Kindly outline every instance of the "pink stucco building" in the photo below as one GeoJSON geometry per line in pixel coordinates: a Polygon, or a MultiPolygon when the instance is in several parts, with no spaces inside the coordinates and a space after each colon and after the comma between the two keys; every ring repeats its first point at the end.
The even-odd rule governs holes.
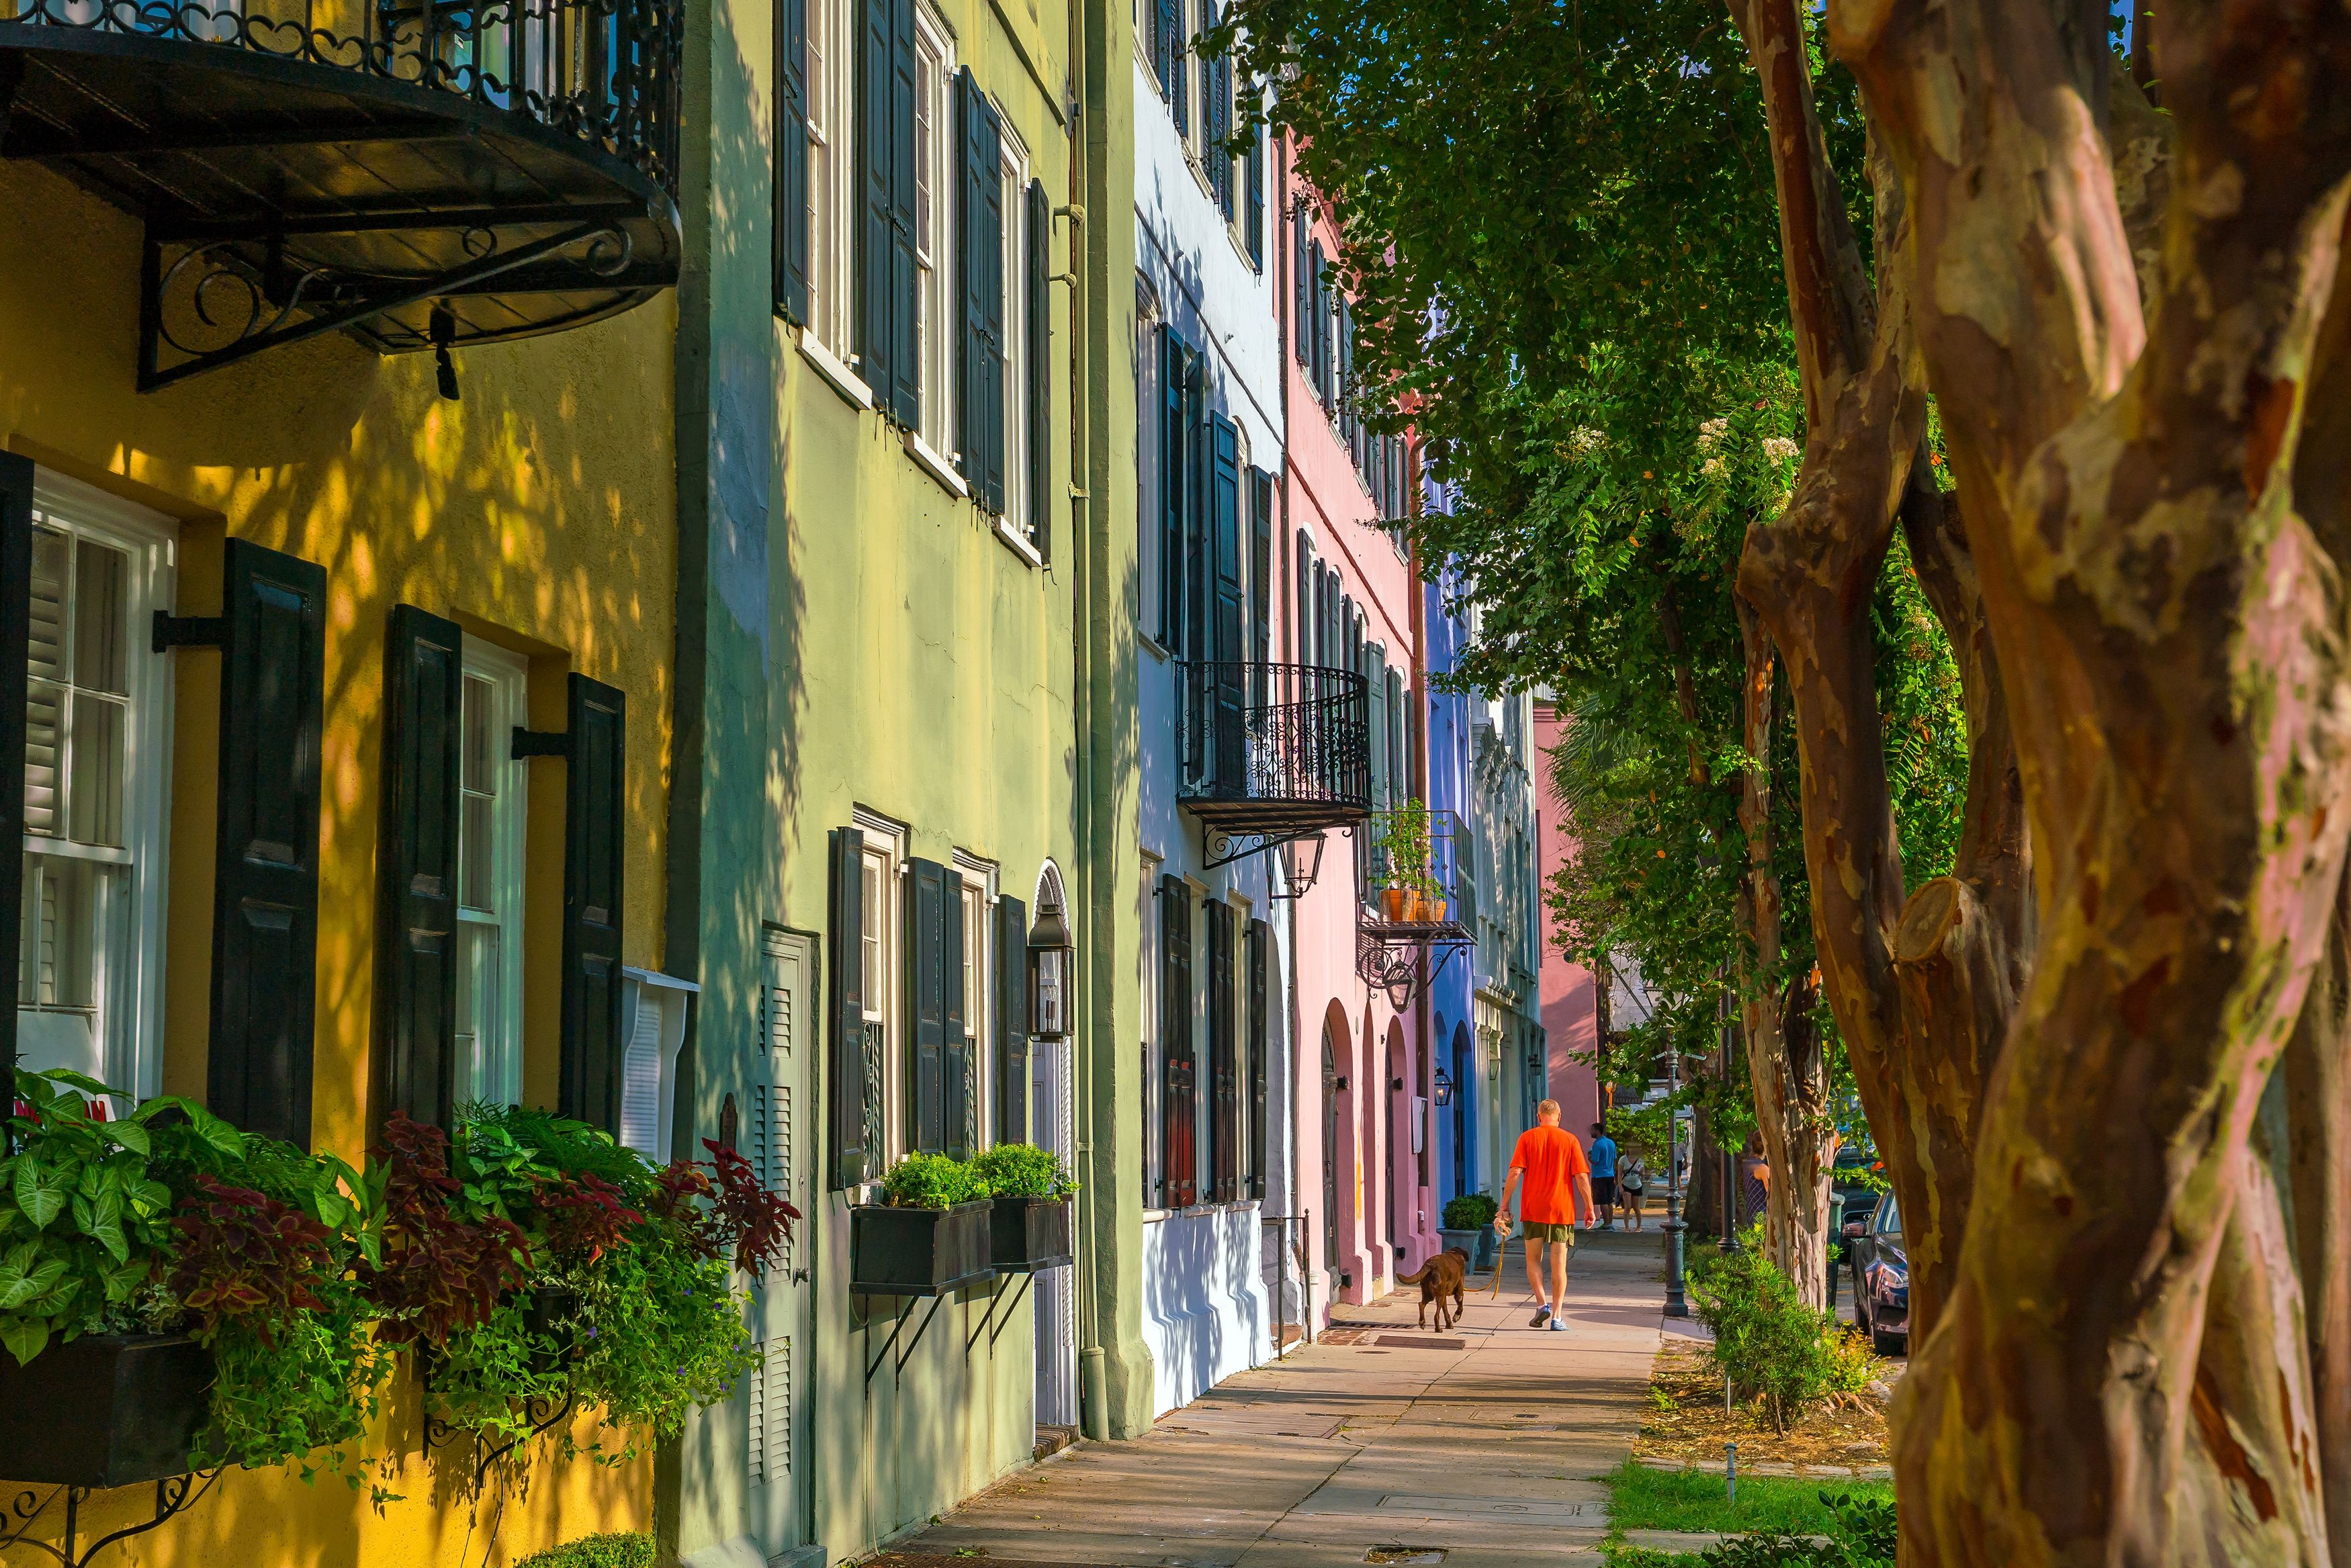
{"type": "MultiPolygon", "coordinates": [[[[1540,971],[1541,1018],[1546,1037],[1551,1096],[1562,1103],[1562,1124],[1583,1137],[1592,1123],[1599,1118],[1604,1105],[1593,1064],[1599,1041],[1594,975],[1588,968],[1569,961],[1561,951],[1546,919],[1540,971]]],[[[1577,854],[1577,843],[1562,830],[1563,813],[1550,783],[1548,766],[1538,763],[1537,778],[1539,861],[1545,884],[1577,854]]],[[[1562,738],[1563,722],[1551,701],[1539,700],[1534,709],[1538,759],[1546,759],[1562,738]]]]}

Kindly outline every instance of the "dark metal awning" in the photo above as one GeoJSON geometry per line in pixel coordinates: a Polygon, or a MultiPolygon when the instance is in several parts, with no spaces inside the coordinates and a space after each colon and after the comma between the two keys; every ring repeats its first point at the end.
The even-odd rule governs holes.
{"type": "Polygon", "coordinates": [[[676,281],[681,255],[675,192],[680,9],[675,0],[510,0],[463,5],[191,0],[27,0],[0,24],[0,157],[39,160],[142,222],[140,387],[149,390],[285,343],[341,328],[387,353],[502,340],[563,329],[624,311],[676,281]]]}

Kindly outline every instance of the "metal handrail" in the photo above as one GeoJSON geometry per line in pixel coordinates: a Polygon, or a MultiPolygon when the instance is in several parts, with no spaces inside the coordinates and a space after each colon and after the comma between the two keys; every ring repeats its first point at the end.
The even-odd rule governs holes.
{"type": "Polygon", "coordinates": [[[625,160],[674,200],[678,193],[684,8],[678,0],[0,0],[0,27],[40,26],[240,50],[449,94],[530,121],[625,160]]]}
{"type": "Polygon", "coordinates": [[[1182,797],[1187,801],[1312,804],[1369,811],[1371,794],[1368,682],[1360,672],[1317,665],[1246,661],[1180,661],[1178,684],[1177,743],[1182,797]]]}

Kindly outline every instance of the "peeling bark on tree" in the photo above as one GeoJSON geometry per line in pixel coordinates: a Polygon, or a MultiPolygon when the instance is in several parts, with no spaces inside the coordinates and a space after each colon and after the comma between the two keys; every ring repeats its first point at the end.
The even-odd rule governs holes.
{"type": "MultiPolygon", "coordinates": [[[[2031,977],[1987,1095],[1955,1286],[1901,1386],[1896,1450],[1906,1558],[1941,1564],[2329,1563],[2341,1490],[2323,1440],[2342,1372],[2311,1345],[2295,1265],[2341,1244],[2283,1194],[2339,1189],[2330,1063],[2305,1008],[2335,927],[2351,802],[2351,631],[2344,616],[2345,304],[2337,284],[2351,146],[2351,16],[2341,7],[2181,1],[2153,18],[2155,67],[2178,133],[2150,320],[2105,130],[2113,78],[2099,8],[2018,0],[1835,0],[1829,26],[1902,170],[1918,340],[1942,410],[1999,663],[2034,677],[2006,688],[2034,853],[2039,940],[2031,977]],[[2323,1096],[2275,1131],[2263,1112],[2281,1058],[2323,1096]]],[[[2336,1308],[2319,1275],[2310,1324],[2336,1308]]]]}

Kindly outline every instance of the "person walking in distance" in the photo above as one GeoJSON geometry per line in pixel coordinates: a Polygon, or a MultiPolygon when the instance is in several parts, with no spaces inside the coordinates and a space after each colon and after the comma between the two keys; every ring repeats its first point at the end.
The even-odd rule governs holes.
{"type": "Polygon", "coordinates": [[[1520,1214],[1525,1231],[1529,1283],[1538,1303],[1531,1326],[1564,1332],[1565,1324],[1560,1312],[1579,1206],[1588,1226],[1593,1210],[1591,1167],[1581,1142],[1559,1126],[1561,1108],[1556,1100],[1545,1099],[1537,1106],[1538,1125],[1523,1133],[1516,1145],[1495,1225],[1498,1234],[1508,1237],[1511,1200],[1524,1184],[1520,1214]],[[1543,1275],[1548,1251],[1548,1291],[1543,1275]]]}
{"type": "Polygon", "coordinates": [[[1616,1192],[1617,1144],[1607,1135],[1604,1123],[1596,1122],[1591,1126],[1592,1143],[1588,1146],[1595,1222],[1600,1230],[1614,1230],[1616,1192]]]}

